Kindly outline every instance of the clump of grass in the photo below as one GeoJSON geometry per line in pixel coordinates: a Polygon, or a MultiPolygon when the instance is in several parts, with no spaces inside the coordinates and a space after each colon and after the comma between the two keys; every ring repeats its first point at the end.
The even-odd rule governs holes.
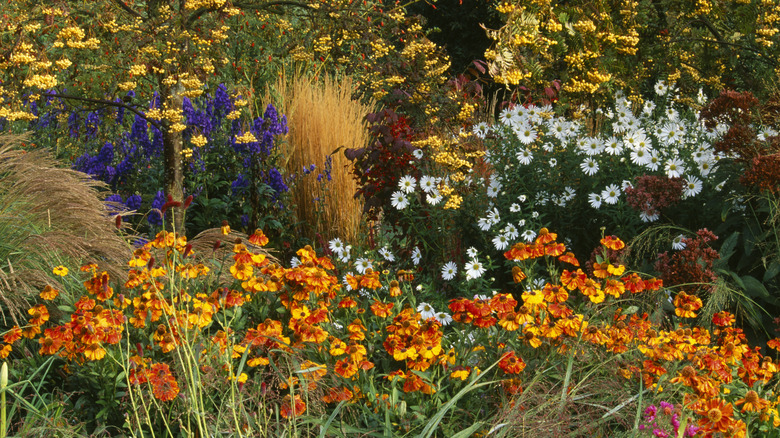
{"type": "Polygon", "coordinates": [[[46,284],[61,288],[52,272],[54,266],[85,263],[99,262],[100,267],[120,279],[123,267],[131,254],[130,245],[120,236],[104,202],[106,192],[103,184],[82,173],[61,167],[46,150],[27,150],[22,147],[24,136],[0,135],[0,301],[3,307],[3,319],[10,317],[18,325],[18,315],[28,309],[25,305],[30,297],[36,296],[46,284]]]}
{"type": "Polygon", "coordinates": [[[364,147],[369,139],[364,116],[373,110],[373,105],[364,105],[351,99],[353,87],[350,80],[337,81],[328,77],[321,81],[303,77],[297,77],[289,82],[281,78],[276,90],[282,99],[281,111],[287,115],[289,130],[288,143],[289,151],[286,168],[289,173],[301,174],[304,167],[314,164],[316,168],[313,175],[297,180],[293,195],[299,221],[312,224],[313,230],[306,230],[310,238],[316,233],[325,236],[339,236],[351,242],[357,241],[362,224],[362,203],[354,197],[357,185],[350,172],[349,162],[343,154],[343,149],[364,147]],[[325,161],[330,154],[332,158],[331,181],[324,184],[318,182],[316,176],[325,173],[325,161]]]}

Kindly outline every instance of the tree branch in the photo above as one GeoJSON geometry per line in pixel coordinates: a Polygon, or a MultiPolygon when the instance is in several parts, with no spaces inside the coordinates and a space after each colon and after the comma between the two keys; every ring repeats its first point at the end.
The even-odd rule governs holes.
{"type": "Polygon", "coordinates": [[[764,53],[759,50],[746,46],[740,44],[732,43],[725,41],[715,40],[700,38],[677,38],[671,42],[684,42],[682,41],[699,42],[720,44],[734,47],[758,54],[757,59],[774,66],[776,66],[777,62],[764,56],[764,53]]]}
{"type": "Polygon", "coordinates": [[[40,96],[53,97],[74,100],[108,106],[118,107],[126,109],[146,120],[159,130],[162,131],[162,125],[158,122],[148,118],[144,113],[131,106],[121,102],[111,101],[103,99],[95,99],[59,93],[39,93],[40,96]]]}
{"type": "Polygon", "coordinates": [[[132,15],[138,18],[143,18],[143,16],[139,13],[130,7],[121,0],[113,0],[114,3],[127,12],[132,15]]]}

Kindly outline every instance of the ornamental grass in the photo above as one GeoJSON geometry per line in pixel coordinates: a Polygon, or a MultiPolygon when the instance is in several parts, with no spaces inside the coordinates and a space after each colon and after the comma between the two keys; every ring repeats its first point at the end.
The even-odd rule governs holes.
{"type": "Polygon", "coordinates": [[[4,324],[10,323],[4,318],[9,317],[19,324],[18,318],[27,310],[19,307],[34,298],[47,283],[60,289],[59,276],[52,274],[52,267],[74,260],[100,261],[104,269],[114,275],[120,275],[131,249],[124,239],[116,233],[115,221],[108,219],[107,214],[112,207],[104,203],[103,184],[82,173],[61,167],[46,150],[26,150],[25,137],[8,134],[0,135],[0,236],[0,298],[6,311],[3,312],[4,324]]]}
{"type": "Polygon", "coordinates": [[[287,115],[290,132],[287,140],[289,144],[286,166],[288,173],[301,178],[293,190],[298,219],[312,227],[305,231],[309,237],[319,234],[328,237],[340,236],[350,242],[357,242],[362,225],[362,203],[355,196],[357,186],[352,176],[350,164],[343,154],[344,149],[365,147],[369,138],[364,117],[373,110],[373,103],[360,104],[352,99],[353,85],[350,79],[338,80],[327,76],[322,80],[298,76],[287,82],[281,78],[276,89],[284,103],[280,110],[287,115]]]}

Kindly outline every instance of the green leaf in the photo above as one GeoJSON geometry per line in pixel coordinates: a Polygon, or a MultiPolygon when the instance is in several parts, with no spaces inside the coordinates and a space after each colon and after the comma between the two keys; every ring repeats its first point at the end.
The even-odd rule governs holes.
{"type": "Polygon", "coordinates": [[[774,278],[780,273],[780,262],[774,259],[770,264],[764,274],[763,279],[763,283],[767,283],[774,278]]]}
{"type": "Polygon", "coordinates": [[[468,428],[459,432],[458,433],[451,436],[453,438],[466,438],[471,437],[473,433],[481,427],[484,423],[480,421],[481,422],[477,422],[468,428]]]}
{"type": "Polygon", "coordinates": [[[727,238],[724,241],[719,252],[720,258],[724,263],[734,254],[738,241],[740,234],[739,232],[734,232],[727,238]]]}

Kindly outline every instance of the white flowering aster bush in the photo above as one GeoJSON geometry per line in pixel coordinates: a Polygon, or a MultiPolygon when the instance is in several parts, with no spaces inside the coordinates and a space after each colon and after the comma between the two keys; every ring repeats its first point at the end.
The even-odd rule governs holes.
{"type": "Polygon", "coordinates": [[[733,208],[726,187],[730,187],[727,168],[731,165],[730,157],[715,150],[712,145],[729,128],[723,123],[708,130],[698,119],[697,110],[675,102],[673,86],[662,84],[667,92],[640,106],[617,94],[614,107],[594,112],[591,117],[574,120],[556,114],[552,106],[514,105],[501,110],[494,124],[479,127],[478,133],[487,132],[483,140],[486,150],[485,159],[490,171],[484,194],[492,203],[477,222],[477,227],[488,234],[487,239],[497,251],[514,243],[504,232],[510,226],[525,240],[533,240],[533,231],[545,226],[554,229],[567,229],[574,240],[583,244],[583,250],[598,239],[601,226],[615,232],[633,235],[653,223],[667,222],[691,229],[700,228],[702,219],[714,217],[703,212],[723,212],[733,208]],[[638,178],[648,176],[661,180],[670,180],[680,190],[662,205],[654,205],[656,195],[634,187],[638,178]]]}

